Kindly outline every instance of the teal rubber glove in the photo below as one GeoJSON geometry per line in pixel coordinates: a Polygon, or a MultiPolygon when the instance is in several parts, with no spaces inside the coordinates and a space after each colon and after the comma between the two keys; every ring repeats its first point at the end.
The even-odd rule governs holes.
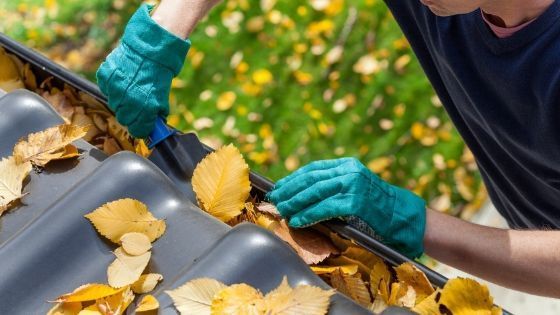
{"type": "Polygon", "coordinates": [[[426,220],[426,206],[424,200],[407,190],[388,184],[368,169],[355,158],[344,158],[335,160],[317,161],[305,166],[277,182],[274,188],[266,197],[275,205],[282,216],[289,220],[289,225],[295,227],[304,227],[326,220],[334,218],[341,218],[362,231],[373,236],[411,258],[419,257],[423,252],[423,242],[426,220]]]}
{"type": "Polygon", "coordinates": [[[137,10],[128,23],[120,43],[108,56],[97,71],[97,79],[100,89],[108,98],[109,107],[115,112],[117,120],[123,125],[127,126],[129,131],[134,137],[146,138],[153,129],[158,116],[166,117],[169,112],[169,94],[173,77],[178,75],[183,66],[186,55],[190,47],[190,41],[179,38],[158,25],[150,16],[151,6],[143,5],[137,10]]]}

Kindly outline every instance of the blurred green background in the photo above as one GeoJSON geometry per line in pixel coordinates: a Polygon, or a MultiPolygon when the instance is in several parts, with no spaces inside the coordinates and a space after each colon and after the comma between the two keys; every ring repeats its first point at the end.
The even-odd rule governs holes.
{"type": "MultiPolygon", "coordinates": [[[[348,156],[356,157],[389,182],[411,189],[425,198],[436,209],[469,219],[487,198],[472,156],[453,127],[396,23],[381,0],[310,0],[306,1],[244,0],[225,0],[198,27],[191,37],[193,45],[182,73],[173,82],[170,123],[185,131],[195,130],[205,142],[215,147],[225,143],[234,143],[243,153],[252,169],[276,180],[310,161],[348,156]]],[[[121,0],[5,0],[0,3],[0,30],[54,60],[94,81],[96,67],[116,44],[128,19],[142,2],[121,0]]]]}

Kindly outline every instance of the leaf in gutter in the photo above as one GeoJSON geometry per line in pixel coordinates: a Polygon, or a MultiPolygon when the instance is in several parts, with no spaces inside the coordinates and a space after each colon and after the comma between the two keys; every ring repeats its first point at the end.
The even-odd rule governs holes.
{"type": "Polygon", "coordinates": [[[224,284],[216,280],[208,278],[200,278],[198,279],[194,279],[175,289],[170,291],[165,291],[172,299],[177,310],[183,315],[207,315],[211,314],[211,308],[212,302],[216,294],[226,287],[224,284]]]}
{"type": "Polygon", "coordinates": [[[197,166],[194,171],[192,179],[192,185],[201,208],[223,222],[227,222],[242,213],[251,188],[249,178],[249,168],[238,149],[230,144],[219,149],[207,155],[197,166]]]}

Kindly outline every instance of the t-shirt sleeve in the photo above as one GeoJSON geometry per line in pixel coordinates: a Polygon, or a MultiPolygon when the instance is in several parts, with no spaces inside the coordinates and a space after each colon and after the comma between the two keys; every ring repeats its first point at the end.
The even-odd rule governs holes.
{"type": "Polygon", "coordinates": [[[434,25],[436,17],[429,9],[418,0],[385,0],[385,2],[411,44],[417,48],[424,42],[424,45],[428,43],[428,33],[430,29],[430,25],[434,25]]]}

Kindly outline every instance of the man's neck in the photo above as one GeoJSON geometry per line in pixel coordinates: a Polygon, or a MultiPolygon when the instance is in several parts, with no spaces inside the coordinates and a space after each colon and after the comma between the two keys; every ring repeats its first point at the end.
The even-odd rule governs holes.
{"type": "Polygon", "coordinates": [[[484,2],[481,6],[482,11],[486,14],[487,18],[495,25],[503,27],[514,27],[534,19],[541,15],[555,0],[489,0],[484,2]]]}

